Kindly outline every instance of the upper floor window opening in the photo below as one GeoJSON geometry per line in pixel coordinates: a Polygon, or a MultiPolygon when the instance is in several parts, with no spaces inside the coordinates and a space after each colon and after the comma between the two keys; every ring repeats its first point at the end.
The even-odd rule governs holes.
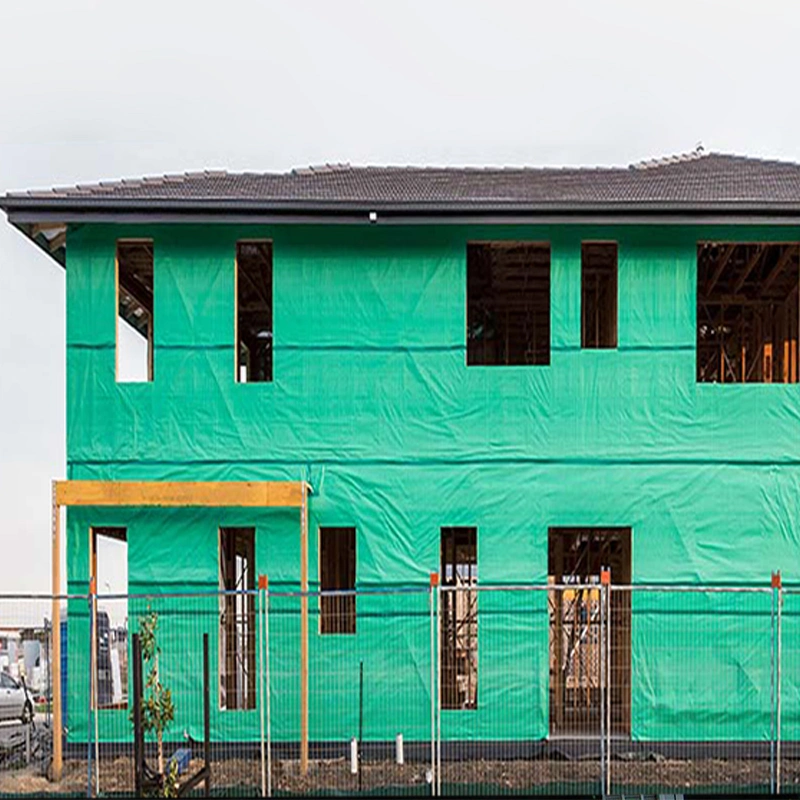
{"type": "Polygon", "coordinates": [[[796,383],[798,379],[798,329],[800,302],[797,291],[800,275],[800,246],[796,243],[760,243],[700,242],[697,253],[697,381],[716,383],[796,383]]]}
{"type": "Polygon", "coordinates": [[[268,240],[238,242],[236,248],[236,380],[242,383],[269,382],[273,380],[273,292],[272,279],[273,265],[272,242],[268,240]]]}
{"type": "Polygon", "coordinates": [[[550,365],[550,243],[522,242],[474,242],[467,245],[467,365],[550,365]]]}
{"type": "Polygon", "coordinates": [[[618,248],[616,242],[583,242],[581,253],[581,347],[587,349],[615,349],[618,343],[618,248]]]}
{"type": "Polygon", "coordinates": [[[116,342],[116,374],[118,382],[147,382],[153,380],[154,316],[154,250],[152,240],[118,240],[116,250],[116,285],[117,307],[116,342]]]}

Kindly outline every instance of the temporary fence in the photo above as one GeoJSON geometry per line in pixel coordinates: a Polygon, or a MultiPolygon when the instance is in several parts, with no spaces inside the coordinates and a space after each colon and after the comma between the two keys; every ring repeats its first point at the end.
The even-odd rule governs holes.
{"type": "Polygon", "coordinates": [[[0,596],[0,796],[49,795],[124,796],[191,789],[221,796],[564,794],[593,796],[673,794],[797,793],[800,778],[800,590],[782,586],[778,575],[764,587],[615,585],[605,572],[574,583],[530,585],[478,585],[471,576],[432,576],[430,585],[319,592],[274,590],[263,577],[256,588],[241,591],[113,596],[91,594],[56,597],[61,609],[60,631],[51,631],[53,596],[0,596]],[[53,782],[53,677],[60,676],[62,767],[58,782],[53,782]],[[52,660],[54,634],[60,638],[60,664],[52,660]]]}

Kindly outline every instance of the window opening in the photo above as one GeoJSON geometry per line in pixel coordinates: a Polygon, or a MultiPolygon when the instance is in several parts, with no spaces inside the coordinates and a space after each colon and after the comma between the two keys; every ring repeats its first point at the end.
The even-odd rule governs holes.
{"type": "MultiPolygon", "coordinates": [[[[320,529],[320,591],[355,591],[356,568],[355,528],[351,527],[338,528],[326,527],[320,529]]],[[[356,632],[356,598],[354,594],[345,595],[320,595],[320,630],[321,634],[343,633],[352,634],[356,632]]]]}
{"type": "Polygon", "coordinates": [[[128,699],[128,605],[124,596],[128,594],[128,550],[126,529],[117,527],[92,527],[91,532],[91,577],[96,580],[97,601],[96,628],[94,633],[95,695],[98,708],[126,708],[128,699]]]}
{"type": "Polygon", "coordinates": [[[473,527],[443,527],[441,531],[441,580],[443,587],[453,587],[453,591],[442,591],[441,596],[442,608],[441,631],[441,679],[442,707],[449,709],[477,709],[478,665],[477,593],[477,529],[473,527]]]}
{"type": "Polygon", "coordinates": [[[550,361],[550,245],[545,243],[503,242],[469,243],[467,249],[467,365],[548,365],[550,361]]]}
{"type": "Polygon", "coordinates": [[[273,381],[273,332],[272,241],[242,241],[237,243],[236,255],[237,295],[236,325],[237,347],[237,381],[244,383],[273,381]]]}
{"type": "Polygon", "coordinates": [[[256,691],[255,618],[254,590],[255,586],[255,528],[220,528],[220,588],[222,592],[219,635],[220,641],[220,708],[230,710],[255,708],[256,691]]]}
{"type": "Polygon", "coordinates": [[[715,383],[794,383],[798,381],[798,285],[800,274],[800,244],[730,243],[706,242],[698,244],[697,265],[697,381],[715,383]]]}
{"type": "Polygon", "coordinates": [[[145,382],[153,380],[154,323],[153,290],[154,255],[153,242],[148,240],[120,240],[117,244],[116,262],[117,280],[117,322],[116,335],[117,381],[122,382],[145,382]]]}
{"type": "Polygon", "coordinates": [[[583,242],[582,247],[581,270],[581,327],[582,347],[587,349],[616,348],[618,341],[618,249],[616,243],[593,242],[583,242]]]}

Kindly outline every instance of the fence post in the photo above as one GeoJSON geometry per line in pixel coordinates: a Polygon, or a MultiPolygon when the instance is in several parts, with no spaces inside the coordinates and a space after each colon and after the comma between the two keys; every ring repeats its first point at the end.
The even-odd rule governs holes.
{"type": "Polygon", "coordinates": [[[770,794],[776,794],[775,785],[776,774],[775,753],[776,731],[776,606],[776,573],[773,572],[771,578],[771,623],[770,646],[770,794]]]}
{"type": "Polygon", "coordinates": [[[143,740],[142,727],[142,706],[139,691],[142,684],[141,669],[142,665],[140,640],[138,632],[132,634],[132,650],[133,662],[132,666],[133,678],[133,699],[134,753],[134,793],[136,797],[141,797],[143,792],[141,767],[143,760],[143,753],[141,749],[143,740]]]}
{"type": "Polygon", "coordinates": [[[437,778],[438,772],[436,762],[436,696],[437,677],[436,672],[436,620],[434,612],[434,595],[439,583],[439,575],[435,572],[430,573],[429,594],[430,640],[430,683],[431,739],[430,749],[431,767],[431,791],[432,795],[437,795],[437,778]]]}
{"type": "Polygon", "coordinates": [[[776,669],[776,768],[775,791],[777,795],[781,792],[781,680],[782,634],[782,616],[783,594],[781,574],[779,569],[774,580],[777,592],[777,646],[776,669]]]}
{"type": "Polygon", "coordinates": [[[92,792],[93,720],[95,676],[96,671],[95,660],[95,634],[94,630],[95,620],[95,612],[94,595],[96,588],[96,580],[93,576],[89,582],[88,609],[89,643],[89,683],[87,725],[87,773],[86,796],[91,798],[92,792]]]}
{"type": "Polygon", "coordinates": [[[600,664],[600,737],[601,795],[605,795],[605,772],[606,768],[605,751],[605,714],[606,692],[606,670],[605,647],[605,585],[603,581],[604,570],[601,566],[601,580],[599,592],[600,619],[599,634],[600,664]]]}
{"type": "Polygon", "coordinates": [[[436,723],[437,727],[436,744],[436,760],[434,781],[436,795],[441,796],[441,773],[442,769],[441,760],[441,636],[442,620],[441,597],[441,582],[437,581],[435,594],[436,608],[436,723]]]}
{"type": "Polygon", "coordinates": [[[610,794],[611,788],[611,715],[613,680],[611,651],[612,653],[612,641],[611,572],[609,568],[601,569],[601,586],[605,588],[606,618],[606,638],[605,642],[606,648],[602,656],[606,663],[606,671],[608,687],[605,697],[606,706],[601,711],[601,715],[605,714],[605,733],[606,737],[605,752],[605,772],[604,795],[610,794]]]}
{"type": "Polygon", "coordinates": [[[265,689],[265,657],[268,657],[268,650],[266,646],[265,631],[265,602],[268,580],[266,575],[258,575],[259,621],[258,629],[259,635],[259,693],[260,727],[261,782],[261,789],[262,797],[268,796],[267,775],[268,771],[265,741],[265,733],[266,723],[265,718],[268,688],[265,689]]]}

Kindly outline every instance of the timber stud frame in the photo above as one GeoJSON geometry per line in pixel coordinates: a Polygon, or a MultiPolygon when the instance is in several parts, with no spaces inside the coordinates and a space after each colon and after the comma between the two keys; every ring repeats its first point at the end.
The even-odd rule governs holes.
{"type": "Polygon", "coordinates": [[[304,481],[223,482],[159,482],[54,480],[52,484],[52,622],[51,630],[52,662],[57,667],[52,674],[53,751],[52,779],[59,782],[63,768],[63,732],[61,678],[61,646],[60,623],[61,582],[60,567],[61,552],[60,515],[61,507],[74,506],[185,507],[215,507],[298,508],[300,512],[301,560],[300,569],[301,615],[300,671],[301,677],[300,724],[300,751],[301,769],[304,775],[308,768],[308,497],[312,490],[310,484],[304,481]]]}

